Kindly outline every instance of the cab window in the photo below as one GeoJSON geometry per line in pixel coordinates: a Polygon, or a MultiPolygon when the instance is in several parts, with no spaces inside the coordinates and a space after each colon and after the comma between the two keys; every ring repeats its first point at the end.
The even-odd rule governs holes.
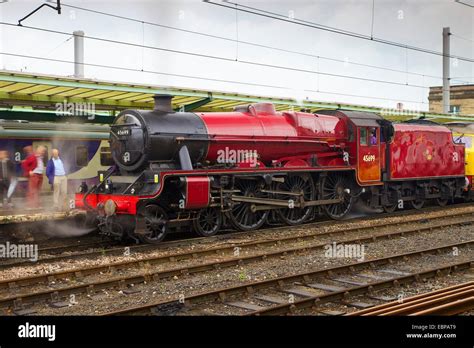
{"type": "Polygon", "coordinates": [[[370,128],[369,133],[369,145],[376,145],[378,144],[377,129],[378,128],[370,128]]]}
{"type": "Polygon", "coordinates": [[[365,128],[360,128],[360,145],[367,145],[367,129],[365,128]]]}

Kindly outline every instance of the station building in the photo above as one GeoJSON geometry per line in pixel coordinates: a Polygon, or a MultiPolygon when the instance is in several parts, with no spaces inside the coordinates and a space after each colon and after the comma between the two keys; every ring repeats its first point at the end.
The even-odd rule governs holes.
{"type": "MultiPolygon", "coordinates": [[[[450,88],[450,113],[454,115],[470,115],[474,114],[474,84],[466,84],[462,85],[452,85],[450,88]]],[[[434,113],[443,113],[442,96],[442,86],[435,86],[430,88],[429,95],[429,112],[434,113]]]]}

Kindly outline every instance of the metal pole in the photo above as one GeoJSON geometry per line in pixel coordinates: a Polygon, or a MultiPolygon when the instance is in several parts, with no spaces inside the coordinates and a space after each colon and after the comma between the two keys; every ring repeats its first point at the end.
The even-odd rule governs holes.
{"type": "Polygon", "coordinates": [[[74,40],[74,76],[80,78],[84,77],[84,32],[82,31],[75,31],[73,32],[74,40]]]}
{"type": "Polygon", "coordinates": [[[450,57],[449,59],[450,53],[450,27],[444,27],[443,30],[443,90],[442,97],[443,109],[443,113],[450,113],[450,57]]]}

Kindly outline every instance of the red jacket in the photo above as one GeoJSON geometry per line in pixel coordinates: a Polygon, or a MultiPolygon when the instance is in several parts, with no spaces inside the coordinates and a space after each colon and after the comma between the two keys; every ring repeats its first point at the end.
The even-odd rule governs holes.
{"type": "Polygon", "coordinates": [[[37,159],[35,155],[33,154],[31,155],[29,155],[21,164],[24,174],[25,177],[29,177],[30,175],[30,171],[33,171],[37,166],[37,159]]]}

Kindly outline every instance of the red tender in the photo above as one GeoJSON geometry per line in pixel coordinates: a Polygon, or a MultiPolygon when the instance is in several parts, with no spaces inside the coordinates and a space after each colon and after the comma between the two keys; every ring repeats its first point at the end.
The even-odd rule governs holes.
{"type": "Polygon", "coordinates": [[[426,178],[464,175],[464,145],[458,145],[453,143],[451,131],[444,126],[430,125],[400,124],[394,124],[395,134],[392,142],[389,146],[390,156],[390,175],[392,179],[426,178]]]}

